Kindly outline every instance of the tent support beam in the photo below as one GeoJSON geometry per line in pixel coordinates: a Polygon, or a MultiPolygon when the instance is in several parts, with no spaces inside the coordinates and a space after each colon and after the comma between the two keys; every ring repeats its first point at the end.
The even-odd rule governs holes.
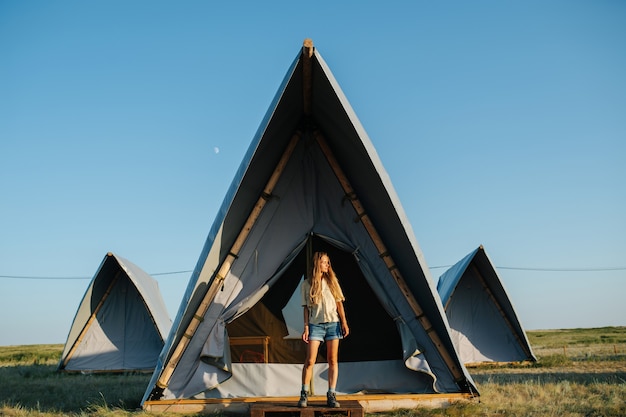
{"type": "Polygon", "coordinates": [[[423,310],[413,295],[400,272],[368,215],[357,196],[347,177],[339,165],[335,157],[321,132],[316,129],[314,136],[340,183],[344,191],[354,208],[360,220],[363,224],[377,249],[379,255],[386,265],[390,273],[398,285],[413,311],[416,317],[430,338],[433,344],[446,364],[456,381],[463,381],[465,377],[450,355],[444,347],[442,342],[423,310]]]}
{"type": "Polygon", "coordinates": [[[471,265],[483,288],[496,307],[498,311],[508,327],[522,349],[527,356],[527,357],[532,358],[533,356],[527,348],[527,346],[525,342],[521,340],[519,336],[511,322],[504,311],[501,307],[493,293],[488,286],[483,276],[479,270],[472,261],[471,265]]]}
{"type": "Polygon", "coordinates": [[[107,299],[118,280],[122,271],[121,269],[117,271],[114,277],[111,281],[106,291],[96,307],[89,318],[78,337],[74,343],[71,349],[66,356],[62,364],[63,369],[68,363],[76,350],[85,336],[88,330],[96,318],[98,313],[107,299]]]}
{"type": "MultiPolygon", "coordinates": [[[[156,384],[161,389],[167,387],[170,379],[177,365],[198,328],[203,320],[207,310],[221,287],[226,276],[229,272],[233,263],[266,204],[272,192],[302,135],[302,131],[296,131],[292,137],[276,167],[248,218],[218,271],[214,277],[208,290],[197,309],[180,341],[164,367],[161,375],[156,384]]],[[[306,118],[310,117],[312,110],[312,69],[313,43],[311,39],[304,39],[301,57],[303,64],[303,111],[306,118]]]]}
{"type": "Polygon", "coordinates": [[[292,137],[281,158],[242,228],[218,271],[214,276],[208,290],[193,316],[176,348],[165,365],[162,373],[156,384],[159,388],[166,388],[173,373],[195,333],[204,319],[204,316],[213,300],[222,286],[225,278],[229,272],[248,236],[265,206],[286,166],[302,134],[298,130],[292,137]]]}
{"type": "Polygon", "coordinates": [[[301,56],[303,66],[302,70],[303,76],[303,113],[308,119],[312,113],[312,58],[314,49],[312,39],[305,39],[303,45],[303,50],[301,56]]]}

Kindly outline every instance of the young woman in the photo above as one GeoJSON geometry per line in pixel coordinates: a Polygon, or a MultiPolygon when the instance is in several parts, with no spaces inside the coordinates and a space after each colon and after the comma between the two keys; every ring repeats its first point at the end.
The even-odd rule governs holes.
{"type": "Polygon", "coordinates": [[[336,387],[338,375],[338,356],[339,340],[348,336],[349,330],[343,306],[344,296],[327,254],[322,252],[315,252],[313,260],[313,270],[311,278],[305,280],[302,286],[302,303],[304,310],[304,331],[301,339],[307,344],[307,353],[302,372],[302,381],[301,396],[297,406],[302,407],[307,406],[309,388],[314,366],[320,345],[325,341],[327,345],[328,381],[327,406],[336,408],[341,407],[336,399],[336,387]]]}

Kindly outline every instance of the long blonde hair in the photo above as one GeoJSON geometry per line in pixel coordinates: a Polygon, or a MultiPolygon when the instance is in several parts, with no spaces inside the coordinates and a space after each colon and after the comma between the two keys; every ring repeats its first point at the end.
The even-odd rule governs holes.
{"type": "Polygon", "coordinates": [[[328,254],[324,252],[315,252],[313,258],[313,271],[310,280],[311,284],[309,296],[311,305],[315,305],[321,303],[322,293],[322,279],[325,279],[330,290],[334,297],[338,301],[343,301],[345,297],[344,297],[336,275],[332,268],[328,254]],[[321,261],[325,256],[328,260],[329,265],[327,273],[322,272],[321,265],[321,261]]]}

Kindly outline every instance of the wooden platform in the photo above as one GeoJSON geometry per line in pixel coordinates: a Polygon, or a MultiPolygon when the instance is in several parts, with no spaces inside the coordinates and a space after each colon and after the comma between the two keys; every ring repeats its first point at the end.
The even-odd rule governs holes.
{"type": "MultiPolygon", "coordinates": [[[[164,412],[194,414],[222,414],[250,416],[252,406],[263,410],[264,404],[287,407],[287,411],[275,413],[279,417],[287,417],[291,412],[294,416],[311,417],[311,414],[301,414],[302,409],[297,408],[298,396],[286,396],[284,397],[250,397],[203,399],[184,399],[150,400],[144,402],[143,409],[149,412],[164,412]]],[[[333,411],[344,410],[340,414],[346,415],[347,406],[357,403],[362,407],[364,413],[386,412],[399,409],[412,409],[416,407],[441,408],[460,401],[471,401],[479,399],[478,395],[473,395],[466,393],[449,393],[445,394],[374,394],[338,395],[337,399],[344,408],[340,409],[325,408],[325,396],[313,396],[308,398],[314,417],[319,417],[324,414],[332,415],[333,411]]],[[[266,408],[259,415],[265,417],[272,417],[273,413],[266,408]]],[[[356,410],[352,410],[355,414],[349,416],[357,417],[356,410]]]]}
{"type": "Polygon", "coordinates": [[[298,407],[296,402],[284,403],[259,402],[250,404],[250,417],[288,417],[292,416],[307,417],[318,417],[326,415],[344,415],[348,417],[364,417],[364,410],[358,401],[345,401],[340,401],[340,408],[328,408],[325,401],[309,401],[308,407],[302,408],[298,407]]]}

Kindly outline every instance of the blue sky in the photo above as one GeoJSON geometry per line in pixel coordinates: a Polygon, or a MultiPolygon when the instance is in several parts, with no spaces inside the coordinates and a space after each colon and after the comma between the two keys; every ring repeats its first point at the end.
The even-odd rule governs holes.
{"type": "Polygon", "coordinates": [[[0,315],[0,345],[64,343],[78,304],[105,254],[111,251],[133,262],[157,279],[173,318],[191,273],[160,274],[192,270],[229,184],[287,70],[306,38],[312,38],[371,138],[401,200],[435,281],[446,269],[482,244],[496,267],[526,329],[538,329],[626,325],[626,63],[626,3],[619,1],[584,1],[316,2],[102,1],[36,1],[0,0],[0,315]]]}

